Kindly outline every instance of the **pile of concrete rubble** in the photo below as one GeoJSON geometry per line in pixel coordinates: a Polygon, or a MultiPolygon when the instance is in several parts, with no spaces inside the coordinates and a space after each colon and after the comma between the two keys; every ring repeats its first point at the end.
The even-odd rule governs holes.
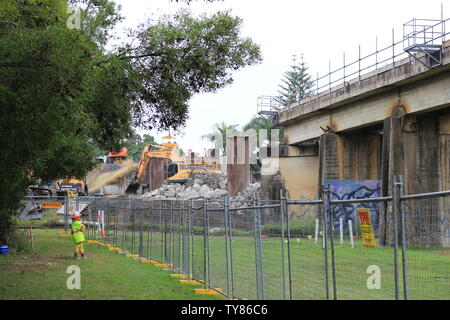
{"type": "MultiPolygon", "coordinates": [[[[221,200],[228,195],[227,182],[226,176],[214,174],[198,174],[189,181],[184,184],[165,184],[160,188],[144,194],[143,197],[161,200],[168,199],[180,199],[203,198],[210,200],[221,200]]],[[[261,183],[254,183],[249,185],[246,189],[241,192],[236,196],[231,198],[230,206],[233,207],[252,205],[256,194],[259,194],[261,183]]]]}

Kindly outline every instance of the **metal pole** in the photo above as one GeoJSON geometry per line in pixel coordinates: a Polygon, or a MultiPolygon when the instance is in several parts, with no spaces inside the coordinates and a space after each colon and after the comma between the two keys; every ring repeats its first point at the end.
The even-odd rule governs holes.
{"type": "MultiPolygon", "coordinates": [[[[234,274],[233,253],[233,249],[232,251],[233,246],[232,244],[233,240],[232,235],[232,215],[231,211],[228,210],[229,233],[230,259],[231,282],[232,298],[234,298],[235,297],[234,274]]],[[[227,201],[228,209],[229,207],[229,199],[230,198],[226,197],[227,201]]]]}
{"type": "Polygon", "coordinates": [[[378,37],[376,37],[376,47],[375,56],[376,62],[375,67],[376,65],[376,71],[378,68],[378,37]]]}
{"type": "Polygon", "coordinates": [[[327,195],[327,191],[326,193],[327,188],[326,186],[322,186],[323,194],[323,206],[322,210],[323,224],[323,238],[325,257],[325,279],[326,299],[328,300],[330,299],[329,292],[329,279],[328,260],[328,247],[327,234],[328,230],[327,221],[328,221],[327,216],[327,201],[326,197],[327,195]]]}
{"type": "Polygon", "coordinates": [[[64,231],[66,232],[68,231],[68,227],[69,221],[68,222],[69,210],[69,204],[70,206],[68,194],[66,192],[65,198],[64,217],[64,231]]]}
{"type": "Polygon", "coordinates": [[[287,199],[284,194],[283,190],[282,191],[283,198],[282,199],[283,202],[281,203],[284,209],[285,210],[283,210],[286,215],[287,231],[287,238],[288,244],[287,242],[288,258],[288,268],[289,288],[289,292],[290,300],[294,299],[293,298],[292,277],[291,267],[291,263],[290,236],[290,225],[289,216],[287,208],[287,199]]]}
{"type": "Polygon", "coordinates": [[[406,247],[407,243],[406,242],[406,232],[405,217],[401,198],[403,195],[403,190],[404,186],[403,181],[403,176],[399,175],[397,183],[397,191],[399,196],[398,209],[397,209],[400,215],[401,223],[401,234],[402,240],[401,238],[402,260],[402,272],[403,280],[404,300],[408,300],[408,290],[407,267],[407,260],[406,247]]]}
{"type": "Polygon", "coordinates": [[[175,265],[174,258],[175,239],[174,234],[174,219],[173,204],[173,200],[170,200],[170,224],[171,228],[170,235],[171,233],[170,240],[171,247],[170,260],[170,264],[175,265]]]}
{"type": "Polygon", "coordinates": [[[190,240],[191,256],[191,263],[190,267],[189,278],[192,278],[194,271],[194,235],[192,221],[193,208],[193,204],[194,200],[191,199],[191,201],[189,213],[189,231],[191,242],[190,240]]]}
{"type": "MultiPolygon", "coordinates": [[[[283,291],[283,299],[287,300],[286,283],[286,278],[285,263],[285,259],[284,230],[284,206],[281,206],[280,209],[281,232],[281,249],[282,267],[282,271],[283,291]]],[[[280,199],[284,198],[283,197],[283,192],[284,191],[280,190],[280,199]]]]}
{"type": "Polygon", "coordinates": [[[399,274],[398,267],[398,226],[397,222],[398,206],[399,201],[400,201],[396,186],[397,178],[396,174],[392,178],[392,185],[391,187],[393,199],[393,211],[392,215],[393,221],[393,230],[394,252],[394,264],[395,286],[395,299],[399,301],[399,277],[398,272],[399,274]]]}
{"type": "Polygon", "coordinates": [[[123,251],[126,251],[125,244],[126,234],[127,224],[126,219],[127,221],[127,214],[124,212],[128,212],[128,209],[123,211],[123,220],[122,237],[122,243],[121,248],[122,246],[123,251]]]}
{"type": "Polygon", "coordinates": [[[209,231],[209,221],[208,204],[208,200],[206,200],[206,207],[205,205],[206,211],[206,222],[207,246],[207,260],[208,278],[208,287],[210,290],[211,286],[211,279],[210,258],[211,254],[210,250],[209,231]]]}
{"type": "Polygon", "coordinates": [[[394,71],[395,67],[395,31],[393,27],[392,32],[392,55],[393,53],[392,58],[392,71],[394,71]]]}
{"type": "Polygon", "coordinates": [[[257,195],[257,206],[258,204],[257,215],[258,238],[259,246],[259,251],[260,271],[261,291],[261,299],[264,300],[265,293],[264,292],[264,270],[263,266],[262,245],[261,224],[261,212],[259,195],[257,195]]]}
{"type": "Polygon", "coordinates": [[[350,218],[348,221],[349,231],[351,246],[353,249],[354,247],[353,231],[353,229],[352,221],[350,218]]]}
{"type": "MultiPolygon", "coordinates": [[[[260,298],[260,290],[259,285],[260,287],[259,278],[259,269],[257,249],[257,240],[256,221],[256,211],[254,208],[253,213],[253,218],[254,226],[253,224],[254,230],[254,242],[255,256],[255,260],[256,274],[255,272],[256,277],[256,281],[257,297],[258,301],[260,298]]],[[[254,198],[253,205],[255,208],[256,206],[256,201],[254,198]]]]}
{"type": "Polygon", "coordinates": [[[141,258],[144,254],[143,249],[143,207],[140,211],[139,216],[139,255],[141,258]]]}
{"type": "Polygon", "coordinates": [[[333,292],[334,300],[337,300],[337,296],[336,275],[336,270],[334,240],[334,207],[330,204],[331,198],[331,194],[329,186],[328,185],[327,192],[327,199],[329,207],[330,213],[330,217],[329,221],[330,225],[330,229],[331,235],[330,235],[332,262],[332,274],[333,292]]]}
{"type": "Polygon", "coordinates": [[[203,228],[203,270],[204,276],[203,278],[205,282],[205,286],[206,288],[207,278],[207,252],[207,227],[206,229],[207,222],[206,213],[207,209],[206,206],[206,202],[204,198],[203,200],[203,211],[204,215],[203,228]]]}
{"type": "Polygon", "coordinates": [[[359,50],[358,65],[358,78],[360,82],[361,80],[361,45],[359,45],[359,50]]]}
{"type": "Polygon", "coordinates": [[[114,230],[115,235],[114,237],[115,239],[114,244],[117,248],[118,244],[118,228],[119,214],[120,210],[119,205],[119,201],[120,200],[116,201],[116,208],[115,225],[115,232],[114,230]]]}
{"type": "Polygon", "coordinates": [[[344,88],[345,90],[345,85],[346,75],[345,70],[346,66],[345,51],[343,54],[343,76],[344,88]]]}
{"type": "Polygon", "coordinates": [[[161,256],[160,261],[163,262],[164,262],[164,235],[165,229],[164,231],[163,213],[163,200],[160,200],[159,207],[159,219],[160,223],[159,225],[161,241],[161,256]]]}
{"type": "Polygon", "coordinates": [[[150,202],[148,210],[149,217],[148,220],[148,233],[147,254],[149,259],[152,259],[152,234],[153,230],[152,215],[152,202],[150,202]]]}
{"type": "Polygon", "coordinates": [[[226,272],[227,293],[228,298],[230,295],[229,272],[229,268],[228,249],[228,215],[229,211],[227,197],[225,197],[223,201],[224,209],[224,220],[225,238],[224,236],[225,244],[225,252],[226,272]]]}

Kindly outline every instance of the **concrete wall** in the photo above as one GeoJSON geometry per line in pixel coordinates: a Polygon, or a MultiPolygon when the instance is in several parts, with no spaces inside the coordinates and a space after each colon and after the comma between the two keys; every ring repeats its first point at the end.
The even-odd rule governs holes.
{"type": "MultiPolygon", "coordinates": [[[[284,157],[277,160],[269,158],[262,159],[263,166],[279,166],[279,170],[277,174],[267,176],[263,175],[261,185],[261,193],[260,195],[262,199],[279,199],[280,188],[285,189],[289,199],[317,199],[317,188],[319,160],[317,156],[310,156],[308,157],[284,157]],[[272,164],[267,163],[272,162],[272,164]]],[[[307,208],[299,206],[289,206],[289,213],[294,214],[298,216],[302,216],[307,208]]]]}

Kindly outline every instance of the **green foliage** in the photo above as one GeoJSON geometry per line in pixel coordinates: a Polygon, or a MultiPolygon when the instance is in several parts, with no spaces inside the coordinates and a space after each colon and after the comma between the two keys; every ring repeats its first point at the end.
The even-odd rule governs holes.
{"type": "Polygon", "coordinates": [[[132,136],[124,142],[124,146],[127,148],[128,152],[128,158],[134,161],[139,161],[140,159],[141,154],[145,146],[149,144],[154,145],[158,145],[158,144],[153,136],[146,134],[142,136],[134,132],[132,136]]]}
{"type": "Polygon", "coordinates": [[[279,95],[276,99],[282,106],[288,106],[294,102],[298,102],[307,94],[308,94],[313,85],[311,77],[308,73],[308,68],[304,62],[302,57],[301,63],[298,63],[295,54],[292,59],[293,61],[290,70],[284,73],[283,77],[281,80],[282,84],[279,85],[280,90],[278,91],[279,95]]]}

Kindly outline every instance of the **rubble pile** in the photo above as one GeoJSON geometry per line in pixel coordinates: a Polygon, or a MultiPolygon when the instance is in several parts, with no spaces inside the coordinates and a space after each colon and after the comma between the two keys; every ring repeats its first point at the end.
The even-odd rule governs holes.
{"type": "MultiPolygon", "coordinates": [[[[184,184],[165,184],[160,188],[147,193],[142,196],[145,198],[149,198],[161,200],[168,199],[180,199],[203,198],[210,200],[221,200],[228,195],[227,182],[226,176],[215,174],[197,174],[190,180],[184,184]]],[[[239,193],[236,197],[230,198],[230,207],[238,207],[252,205],[255,194],[258,194],[260,189],[260,183],[254,183],[249,185],[247,189],[239,193]]]]}

